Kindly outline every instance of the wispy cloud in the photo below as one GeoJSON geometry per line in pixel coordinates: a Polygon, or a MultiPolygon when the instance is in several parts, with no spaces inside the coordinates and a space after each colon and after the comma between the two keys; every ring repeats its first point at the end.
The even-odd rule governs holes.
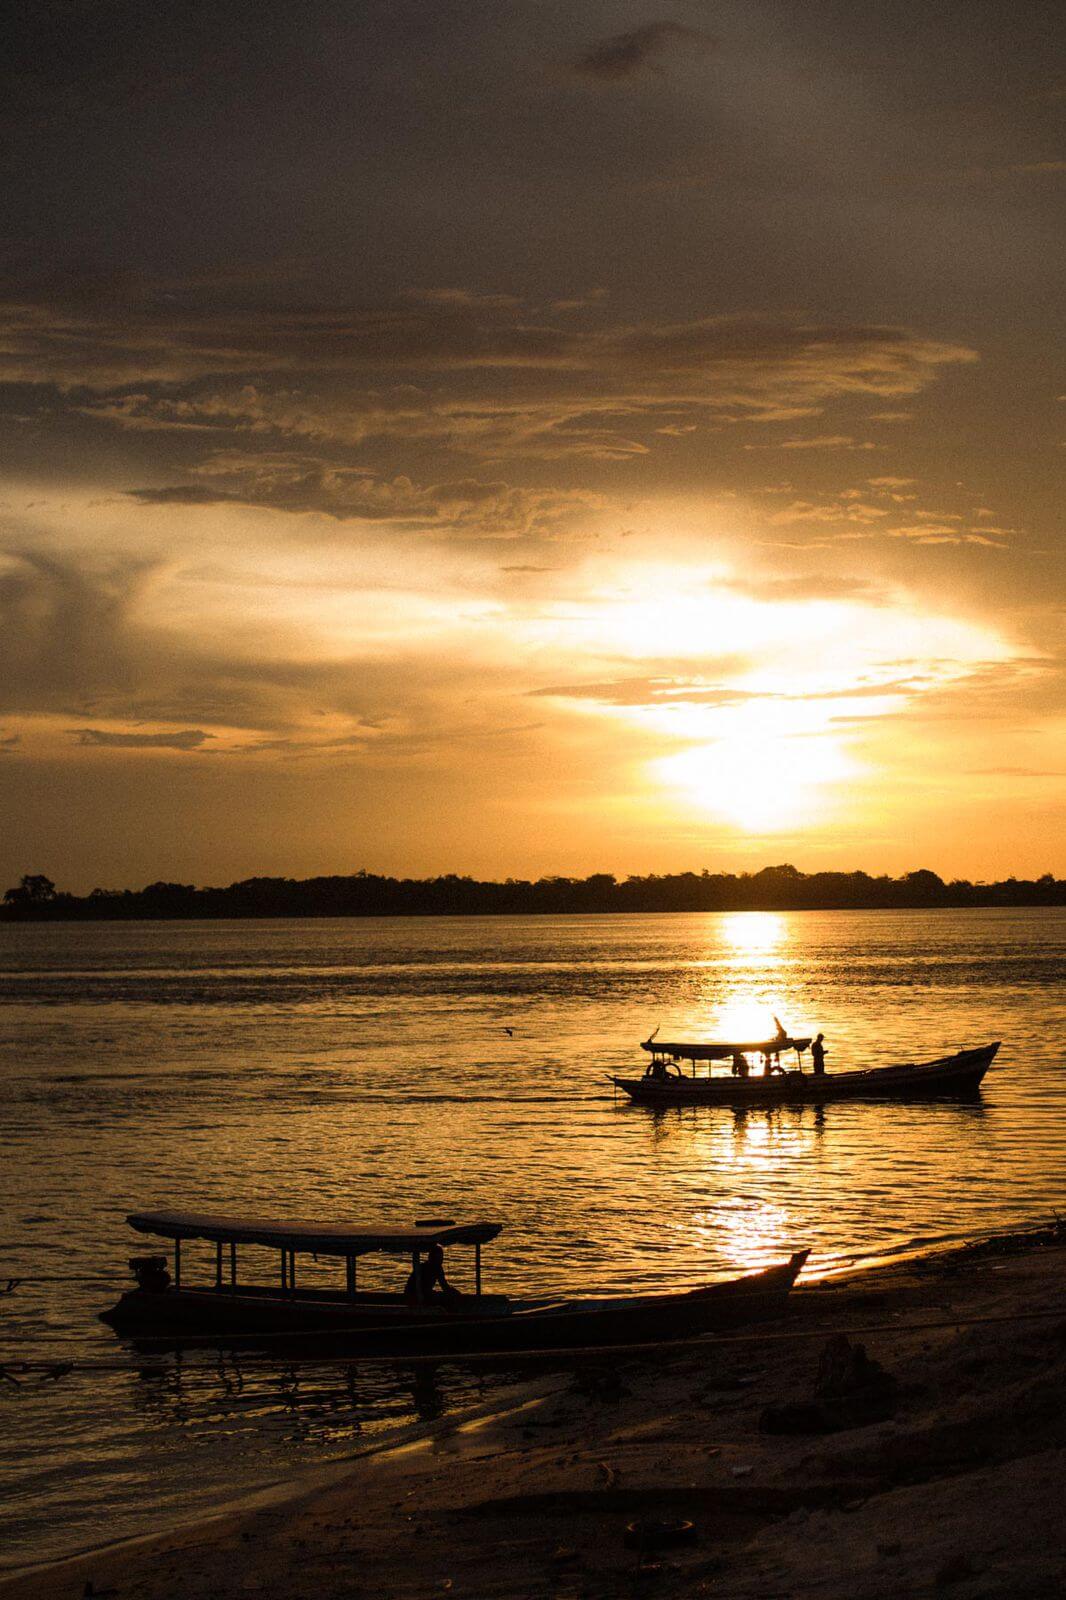
{"type": "Polygon", "coordinates": [[[198,749],[214,736],[205,731],[190,729],[172,732],[114,732],[91,728],[78,728],[68,730],[80,746],[120,749],[160,749],[186,751],[198,749]]]}
{"type": "Polygon", "coordinates": [[[745,444],[745,450],[830,451],[844,450],[849,451],[873,451],[882,447],[871,441],[859,441],[848,435],[817,435],[804,438],[794,438],[781,441],[767,441],[745,444]]]}
{"type": "Polygon", "coordinates": [[[419,487],[403,474],[387,481],[363,469],[326,464],[312,456],[255,455],[239,452],[217,452],[196,470],[197,483],[141,488],[127,492],[142,504],[198,507],[241,503],[289,513],[314,512],[336,519],[400,525],[425,532],[442,531],[453,537],[471,533],[487,538],[548,537],[580,515],[599,510],[604,498],[591,491],[516,488],[504,482],[486,482],[466,477],[419,487]]]}
{"type": "Polygon", "coordinates": [[[616,84],[630,81],[650,71],[657,71],[664,56],[672,47],[686,48],[696,55],[705,55],[717,47],[717,40],[703,29],[669,20],[655,20],[600,40],[573,63],[573,71],[579,76],[598,83],[616,84]]]}
{"type": "Polygon", "coordinates": [[[593,701],[618,706],[640,706],[688,703],[718,706],[730,705],[752,698],[751,693],[720,684],[711,684],[698,680],[639,675],[623,678],[596,682],[561,684],[528,691],[530,698],[544,698],[593,701]]]}
{"type": "MultiPolygon", "coordinates": [[[[968,348],[873,324],[838,325],[758,316],[716,316],[677,322],[584,325],[581,315],[535,315],[506,296],[449,295],[371,308],[215,307],[199,293],[185,306],[148,284],[129,286],[126,298],[8,296],[0,309],[0,379],[50,397],[53,412],[90,416],[128,431],[184,437],[192,444],[211,433],[273,449],[279,440],[303,440],[308,447],[424,444],[481,458],[619,460],[646,453],[666,430],[691,429],[704,414],[757,423],[815,414],[831,400],[864,394],[890,401],[919,393],[946,367],[977,359],[968,348]]],[[[865,449],[867,444],[846,435],[826,434],[777,444],[784,449],[865,449]]]]}
{"type": "Polygon", "coordinates": [[[651,676],[634,676],[598,682],[562,684],[529,691],[529,696],[580,701],[585,700],[621,707],[634,707],[695,705],[716,708],[760,702],[811,704],[836,700],[883,699],[919,692],[928,686],[928,680],[916,676],[878,681],[855,681],[837,688],[793,693],[778,689],[752,689],[695,678],[674,678],[651,676]]]}

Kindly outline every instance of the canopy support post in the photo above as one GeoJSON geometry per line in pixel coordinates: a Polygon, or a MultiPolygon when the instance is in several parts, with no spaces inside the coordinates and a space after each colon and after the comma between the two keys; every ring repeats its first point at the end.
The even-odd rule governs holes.
{"type": "Polygon", "coordinates": [[[181,1242],[180,1237],[176,1237],[174,1244],[174,1285],[175,1289],[180,1289],[181,1285],[181,1242]]]}
{"type": "Polygon", "coordinates": [[[222,1240],[216,1241],[216,1282],[215,1284],[216,1292],[220,1292],[222,1288],[223,1274],[223,1251],[222,1240]]]}
{"type": "Polygon", "coordinates": [[[475,1295],[480,1298],[482,1290],[481,1281],[481,1245],[479,1241],[475,1243],[475,1295]]]}
{"type": "Polygon", "coordinates": [[[414,1283],[415,1300],[418,1305],[422,1306],[422,1289],[421,1278],[419,1269],[420,1263],[420,1254],[417,1249],[412,1251],[412,1271],[414,1283]]]}
{"type": "Polygon", "coordinates": [[[280,1253],[280,1277],[282,1294],[285,1294],[287,1290],[287,1251],[283,1246],[280,1253]]]}
{"type": "Polygon", "coordinates": [[[296,1251],[294,1249],[289,1252],[289,1290],[291,1296],[295,1291],[296,1272],[295,1263],[296,1251]]]}
{"type": "Polygon", "coordinates": [[[236,1244],[232,1241],[229,1246],[230,1284],[231,1289],[235,1289],[236,1285],[236,1244]]]}

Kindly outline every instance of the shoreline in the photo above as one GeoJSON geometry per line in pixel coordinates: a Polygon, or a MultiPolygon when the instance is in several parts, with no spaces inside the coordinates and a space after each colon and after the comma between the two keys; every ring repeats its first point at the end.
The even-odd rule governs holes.
{"type": "Polygon", "coordinates": [[[522,1385],[504,1406],[499,1398],[429,1424],[414,1424],[359,1452],[262,1487],[179,1526],[0,1575],[3,1600],[32,1600],[105,1591],[152,1600],[262,1593],[326,1600],[367,1592],[415,1596],[451,1588],[469,1594],[625,1594],[648,1567],[668,1572],[672,1594],[704,1593],[721,1579],[730,1595],[813,1594],[836,1597],[908,1593],[1051,1594],[1066,1572],[1066,1550],[1057,1515],[1066,1453],[1066,1233],[1058,1222],[850,1269],[797,1290],[784,1321],[704,1345],[574,1360],[522,1385]],[[894,1399],[873,1418],[811,1434],[767,1431],[766,1418],[809,1414],[820,1346],[844,1330],[891,1374],[894,1399]],[[680,1516],[693,1522],[697,1543],[637,1558],[624,1542],[625,1524],[639,1514],[680,1516]],[[353,1564],[375,1579],[367,1590],[352,1587],[353,1564]]]}
{"type": "Polygon", "coordinates": [[[785,899],[770,899],[761,903],[701,905],[561,906],[550,909],[474,907],[460,909],[272,910],[207,909],[201,906],[189,911],[153,911],[140,907],[128,913],[88,909],[14,913],[0,907],[0,927],[96,925],[185,924],[224,922],[364,922],[428,920],[439,921],[559,920],[584,917],[725,916],[738,914],[775,915],[842,913],[936,913],[956,915],[969,912],[1056,911],[1066,907],[1066,889],[1058,899],[1045,899],[1038,896],[1011,898],[976,897],[972,899],[919,902],[897,901],[854,903],[831,899],[789,904],[785,899]]]}
{"type": "Polygon", "coordinates": [[[355,1463],[380,1455],[401,1454],[446,1433],[462,1433],[537,1405],[566,1381],[556,1373],[551,1386],[532,1383],[520,1387],[523,1397],[512,1406],[502,1406],[498,1398],[428,1422],[412,1422],[389,1430],[388,1437],[319,1465],[305,1465],[288,1477],[273,1479],[235,1495],[213,1511],[175,1520],[168,1529],[97,1542],[56,1558],[46,1558],[7,1569],[0,1568],[0,1591],[16,1581],[60,1572],[79,1562],[124,1555],[141,1547],[197,1530],[208,1531],[213,1524],[235,1516],[248,1515],[265,1508],[296,1503],[350,1476],[355,1463]],[[543,1388],[544,1393],[529,1394],[529,1390],[543,1388]]]}

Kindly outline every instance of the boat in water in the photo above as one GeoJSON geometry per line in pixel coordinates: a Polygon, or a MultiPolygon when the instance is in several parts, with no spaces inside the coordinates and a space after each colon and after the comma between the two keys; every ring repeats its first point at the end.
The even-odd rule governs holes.
{"type": "Polygon", "coordinates": [[[612,1082],[638,1104],[656,1107],[695,1104],[737,1108],[792,1104],[821,1104],[838,1100],[912,1100],[973,1095],[1001,1045],[999,1041],[923,1062],[833,1073],[781,1069],[779,1052],[796,1048],[798,1061],[809,1042],[779,1034],[767,1042],[698,1044],[641,1042],[653,1058],[641,1077],[631,1078],[611,1075],[612,1082]],[[697,1075],[697,1063],[732,1060],[735,1070],[727,1074],[697,1075]],[[763,1055],[763,1071],[753,1073],[748,1054],[763,1055]],[[684,1074],[682,1062],[691,1063],[691,1075],[684,1074]]]}
{"type": "Polygon", "coordinates": [[[502,1231],[499,1222],[461,1224],[436,1218],[407,1227],[360,1227],[350,1224],[272,1221],[258,1218],[164,1211],[132,1214],[126,1219],[136,1231],[173,1241],[173,1277],[165,1254],[138,1256],[129,1261],[136,1283],[101,1319],[142,1348],[193,1344],[311,1346],[314,1352],[403,1356],[572,1350],[584,1347],[678,1340],[779,1315],[809,1253],[803,1249],[770,1269],[679,1293],[588,1299],[518,1299],[482,1291],[481,1249],[502,1231]],[[473,1293],[423,1291],[426,1261],[462,1245],[474,1247],[473,1293]],[[375,1252],[410,1261],[411,1272],[404,1292],[384,1293],[358,1288],[357,1269],[360,1258],[375,1252]],[[243,1245],[278,1251],[279,1273],[273,1283],[248,1282],[238,1276],[237,1251],[243,1245]],[[334,1259],[345,1268],[335,1289],[297,1281],[297,1253],[334,1259]],[[214,1278],[192,1285],[182,1273],[182,1243],[203,1240],[214,1245],[214,1278]]]}

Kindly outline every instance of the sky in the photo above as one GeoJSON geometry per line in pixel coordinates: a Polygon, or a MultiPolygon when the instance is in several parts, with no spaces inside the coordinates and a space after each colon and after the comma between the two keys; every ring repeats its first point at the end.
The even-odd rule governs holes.
{"type": "Polygon", "coordinates": [[[68,890],[357,871],[486,876],[755,870],[770,864],[991,878],[1066,873],[1066,569],[1062,523],[1066,388],[1061,357],[1066,83],[1058,5],[904,0],[388,1],[25,0],[6,17],[0,104],[5,226],[0,252],[0,879],[43,871],[68,890]]]}

